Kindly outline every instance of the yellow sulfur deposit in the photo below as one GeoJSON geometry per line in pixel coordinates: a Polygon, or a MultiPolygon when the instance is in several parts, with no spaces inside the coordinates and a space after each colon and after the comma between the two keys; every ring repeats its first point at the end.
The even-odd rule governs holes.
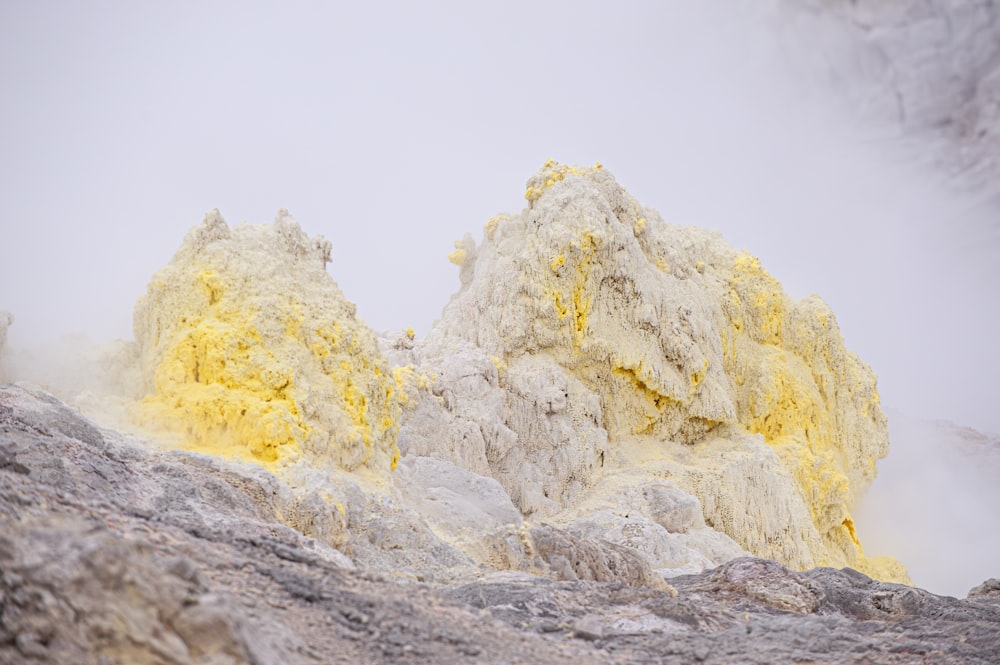
{"type": "MultiPolygon", "coordinates": [[[[505,424],[530,448],[505,452],[490,462],[504,470],[498,479],[515,495],[527,474],[536,474],[539,493],[552,502],[573,503],[606,465],[605,447],[637,441],[651,448],[687,443],[693,461],[686,472],[672,466],[671,476],[705,504],[706,518],[754,554],[776,558],[792,566],[852,566],[885,580],[906,581],[905,572],[896,561],[866,559],[854,528],[850,508],[874,477],[876,460],[888,453],[888,435],[871,370],[846,348],[831,312],[818,297],[793,302],[755,256],[732,249],[717,233],[666,224],[654,210],[642,206],[602,167],[576,167],[549,160],[526,182],[527,211],[498,225],[488,223],[483,244],[463,257],[462,288],[443,313],[442,329],[477,345],[511,369],[501,379],[502,386],[519,394],[505,424]],[[714,442],[728,442],[724,459],[697,453],[714,442]]],[[[531,511],[548,504],[536,498],[522,501],[522,510],[531,511]]]]}
{"type": "Polygon", "coordinates": [[[539,199],[545,191],[564,179],[568,176],[585,176],[604,168],[599,162],[593,167],[581,167],[557,163],[554,159],[549,158],[539,173],[529,180],[524,197],[531,203],[539,199]]]}
{"type": "Polygon", "coordinates": [[[412,364],[393,368],[393,374],[394,380],[397,386],[398,400],[401,405],[406,406],[410,401],[411,397],[411,393],[415,393],[420,390],[429,390],[433,382],[433,378],[424,374],[417,372],[412,364]]]}
{"type": "Polygon", "coordinates": [[[488,220],[484,226],[484,230],[487,238],[492,239],[495,232],[500,223],[509,219],[509,215],[497,215],[488,219],[488,220]]]}
{"type": "Polygon", "coordinates": [[[171,263],[154,276],[146,293],[135,306],[135,332],[141,348],[142,372],[147,394],[135,413],[141,423],[181,434],[190,450],[250,461],[276,471],[286,461],[305,457],[312,466],[351,469],[366,466],[375,471],[388,471],[398,460],[397,436],[399,408],[395,382],[370,330],[355,318],[354,306],[345,299],[325,270],[331,246],[321,238],[309,239],[283,210],[272,225],[241,225],[230,229],[215,210],[187,236],[171,263]]]}
{"type": "Polygon", "coordinates": [[[730,325],[724,336],[727,347],[725,367],[737,391],[737,420],[750,432],[762,435],[795,480],[824,546],[813,553],[816,565],[842,566],[849,565],[880,578],[900,580],[900,565],[891,561],[866,559],[849,511],[856,494],[873,480],[876,458],[886,455],[888,443],[884,417],[879,409],[874,373],[847,350],[826,306],[817,297],[794,304],[756,258],[742,252],[734,259],[725,302],[730,325]]]}
{"type": "Polygon", "coordinates": [[[467,251],[462,245],[461,241],[456,241],[454,250],[448,254],[448,260],[453,264],[461,266],[465,262],[467,255],[467,251]]]}

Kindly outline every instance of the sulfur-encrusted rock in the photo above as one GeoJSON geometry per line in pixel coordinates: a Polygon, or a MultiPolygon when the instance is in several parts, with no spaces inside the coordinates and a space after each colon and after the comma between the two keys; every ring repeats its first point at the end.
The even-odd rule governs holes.
{"type": "Polygon", "coordinates": [[[444,340],[465,340],[494,362],[506,402],[501,426],[494,422],[480,428],[489,469],[524,513],[550,517],[585,500],[603,474],[622,462],[623,450],[646,450],[625,464],[664,462],[679,479],[680,488],[700,497],[709,524],[733,537],[745,550],[802,568],[814,565],[852,565],[889,579],[906,579],[901,565],[864,559],[850,516],[854,500],[874,478],[876,460],[888,454],[888,435],[871,369],[846,348],[831,310],[816,296],[793,302],[754,256],[731,249],[717,233],[671,225],[630,196],[604,167],[573,167],[549,160],[527,184],[528,208],[519,215],[491,218],[479,247],[467,235],[450,258],[461,266],[460,286],[429,337],[435,344],[423,353],[423,372],[448,361],[444,340]],[[728,442],[723,462],[704,452],[712,441],[728,442]],[[691,455],[677,454],[673,442],[692,446],[691,455]]]}
{"type": "Polygon", "coordinates": [[[364,466],[383,476],[397,463],[398,404],[393,377],[372,333],[355,315],[355,309],[325,271],[332,246],[321,237],[309,238],[285,211],[280,211],[273,225],[240,225],[230,228],[217,211],[210,212],[200,226],[190,231],[171,263],[155,274],[135,309],[135,333],[141,352],[142,379],[146,393],[137,414],[142,423],[180,433],[187,448],[251,461],[271,467],[306,457],[310,466],[352,470],[364,466]]]}
{"type": "MultiPolygon", "coordinates": [[[[150,450],[144,442],[97,426],[46,393],[0,385],[0,663],[92,665],[118,661],[186,665],[343,662],[561,664],[634,663],[670,660],[717,663],[828,662],[904,663],[919,659],[966,665],[995,661],[1000,610],[996,580],[988,580],[962,601],[902,585],[881,583],[851,569],[821,568],[798,573],[772,561],[741,557],[709,572],[673,577],[668,587],[639,548],[552,526],[507,525],[506,555],[518,571],[478,569],[387,497],[343,487],[344,511],[312,493],[294,492],[259,466],[186,452],[150,450]]],[[[664,523],[608,517],[626,539],[651,525],[695,537],[702,529],[689,498],[663,479],[618,492],[619,509],[648,511],[664,523]]],[[[425,488],[468,487],[465,497],[484,495],[481,513],[495,525],[516,517],[511,507],[496,504],[498,485],[444,463],[424,470],[415,458],[414,470],[425,488]]],[[[438,492],[447,505],[457,506],[463,493],[438,492]]]]}

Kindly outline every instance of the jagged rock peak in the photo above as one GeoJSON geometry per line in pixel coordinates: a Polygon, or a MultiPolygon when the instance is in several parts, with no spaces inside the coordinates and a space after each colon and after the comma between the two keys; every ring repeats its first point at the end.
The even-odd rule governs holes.
{"type": "Polygon", "coordinates": [[[348,302],[325,270],[332,246],[320,236],[309,238],[285,209],[278,212],[273,224],[228,226],[217,209],[187,235],[170,264],[157,272],[136,305],[134,319],[146,395],[136,411],[141,422],[181,433],[188,449],[250,460],[274,469],[276,465],[304,458],[313,466],[352,469],[365,465],[383,474],[397,463],[398,406],[394,380],[372,332],[356,315],[354,303],[348,302]]]}
{"type": "MultiPolygon", "coordinates": [[[[466,235],[450,258],[461,266],[461,284],[430,337],[465,339],[494,361],[507,402],[505,426],[514,436],[497,436],[485,446],[494,474],[526,513],[570,504],[596,481],[607,456],[636,441],[651,449],[677,442],[699,446],[716,439],[747,440],[746,454],[768,459],[793,488],[791,521],[801,533],[801,545],[783,553],[771,545],[756,546],[759,520],[737,518],[747,506],[713,497],[696,478],[690,484],[706,505],[716,507],[715,524],[757,555],[776,557],[797,568],[820,564],[859,566],[887,578],[906,578],[898,564],[865,560],[849,512],[854,499],[874,478],[876,460],[888,454],[888,436],[872,370],[845,347],[833,313],[819,297],[793,301],[754,256],[732,249],[717,232],[669,224],[625,191],[607,168],[567,166],[550,159],[526,184],[527,207],[520,215],[493,217],[486,225],[480,246],[466,235]]],[[[769,481],[759,489],[786,495],[769,481]]]]}

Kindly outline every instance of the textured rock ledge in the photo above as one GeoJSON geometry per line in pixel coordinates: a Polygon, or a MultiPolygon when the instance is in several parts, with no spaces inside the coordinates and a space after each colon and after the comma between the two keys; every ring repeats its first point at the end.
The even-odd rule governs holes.
{"type": "MultiPolygon", "coordinates": [[[[692,662],[723,663],[822,662],[909,663],[992,663],[1000,643],[1000,581],[989,580],[960,601],[905,586],[876,582],[853,570],[816,569],[797,574],[772,561],[742,557],[702,574],[674,577],[672,590],[594,581],[557,581],[520,572],[475,572],[466,579],[430,584],[385,577],[358,568],[328,543],[337,530],[320,504],[296,501],[267,473],[189,453],[148,451],[112,431],[103,430],[46,394],[0,385],[0,663],[96,664],[109,662],[191,664],[368,662],[373,663],[599,663],[692,662]],[[298,510],[301,532],[284,525],[276,513],[298,510]]],[[[387,537],[370,523],[345,527],[387,537]]]]}

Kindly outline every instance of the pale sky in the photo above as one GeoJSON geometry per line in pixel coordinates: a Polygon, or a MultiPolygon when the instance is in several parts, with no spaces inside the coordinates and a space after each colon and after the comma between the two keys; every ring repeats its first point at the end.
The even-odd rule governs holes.
{"type": "Polygon", "coordinates": [[[230,223],[270,221],[279,208],[288,208],[309,235],[322,234],[334,244],[329,272],[375,330],[413,328],[424,335],[458,285],[458,269],[446,260],[453,241],[469,231],[478,240],[489,216],[523,208],[524,182],[549,156],[566,163],[602,163],[642,202],[659,210],[667,221],[720,229],[734,246],[750,250],[796,297],[816,292],[831,304],[850,347],[879,373],[883,402],[920,418],[942,418],[1000,433],[997,291],[1000,263],[997,216],[963,214],[967,204],[887,158],[893,145],[842,119],[837,100],[815,80],[805,85],[788,71],[795,54],[778,49],[774,33],[734,9],[742,3],[687,0],[667,2],[337,3],[315,2],[61,2],[0,0],[0,307],[16,314],[9,343],[22,347],[80,331],[99,341],[131,337],[132,304],[208,209],[219,208],[230,223]]]}

